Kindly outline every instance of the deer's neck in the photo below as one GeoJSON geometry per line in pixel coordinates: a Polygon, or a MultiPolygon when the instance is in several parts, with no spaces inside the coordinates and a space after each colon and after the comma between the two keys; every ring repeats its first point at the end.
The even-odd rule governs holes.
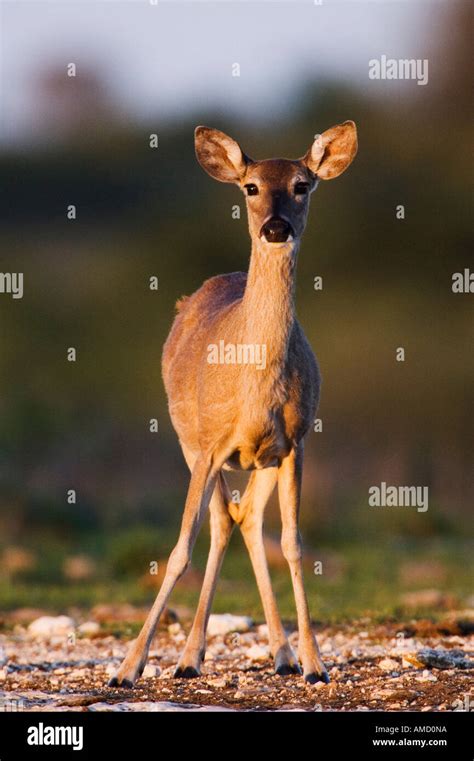
{"type": "Polygon", "coordinates": [[[276,365],[283,365],[286,359],[289,341],[295,318],[295,278],[297,250],[294,243],[283,244],[278,247],[260,242],[253,242],[247,281],[242,303],[245,335],[246,342],[265,345],[266,349],[267,364],[276,365]]]}

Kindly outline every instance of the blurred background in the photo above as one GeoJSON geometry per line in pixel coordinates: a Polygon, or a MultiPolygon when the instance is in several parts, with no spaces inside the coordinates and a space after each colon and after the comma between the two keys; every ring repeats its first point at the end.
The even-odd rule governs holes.
{"type": "MultiPolygon", "coordinates": [[[[1,102],[1,272],[24,272],[24,299],[0,295],[0,608],[37,607],[59,611],[69,606],[127,602],[143,604],[152,599],[177,535],[189,477],[168,415],[160,369],[161,349],[173,319],[175,301],[215,274],[248,268],[249,242],[243,200],[236,188],[212,182],[194,158],[193,129],[200,123],[229,132],[253,158],[304,155],[316,133],[349,118],[358,124],[360,153],[348,172],[333,183],[322,183],[315,195],[299,260],[296,310],[322,366],[321,432],[308,434],[301,518],[313,616],[323,621],[366,615],[397,616],[409,610],[431,614],[467,604],[472,582],[472,453],[474,365],[472,295],[451,293],[452,274],[472,265],[471,208],[472,20],[468,3],[286,2],[237,3],[43,2],[2,3],[1,102]],[[430,487],[429,510],[368,507],[368,488],[381,483],[430,487]],[[368,61],[380,57],[429,59],[429,83],[369,80],[368,61]],[[77,348],[77,363],[66,362],[67,347],[77,348]],[[405,347],[406,362],[395,362],[396,347],[405,347]],[[323,575],[311,573],[315,559],[323,561],[323,575]],[[241,204],[242,219],[232,219],[232,205],[241,204]],[[159,277],[159,291],[149,290],[149,277],[159,277]],[[149,575],[149,563],[158,560],[158,578],[149,575]],[[66,217],[70,203],[78,209],[74,222],[66,217]],[[159,420],[159,433],[148,430],[151,417],[159,420]],[[323,291],[312,288],[315,276],[323,277],[323,291]],[[76,489],[77,504],[66,501],[69,489],[76,489]],[[396,206],[405,206],[405,219],[396,219],[396,206]],[[150,148],[151,134],[158,134],[158,149],[150,148]],[[69,63],[76,64],[76,77],[66,74],[69,63]]],[[[222,574],[214,609],[263,616],[243,544],[236,531],[222,574]]],[[[266,520],[268,557],[285,618],[294,618],[289,577],[279,549],[278,509],[273,503],[266,520]]],[[[196,605],[208,544],[207,527],[199,538],[192,565],[172,596],[178,605],[196,605]]]]}

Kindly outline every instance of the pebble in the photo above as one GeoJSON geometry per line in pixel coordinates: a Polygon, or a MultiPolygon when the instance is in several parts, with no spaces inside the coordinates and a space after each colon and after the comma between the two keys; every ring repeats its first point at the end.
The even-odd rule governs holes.
{"type": "Polygon", "coordinates": [[[100,630],[100,626],[97,622],[91,621],[87,621],[82,624],[78,627],[78,631],[82,634],[86,636],[97,634],[100,630]]]}
{"type": "Polygon", "coordinates": [[[70,672],[69,675],[70,678],[75,679],[83,678],[84,677],[90,673],[88,669],[82,668],[78,669],[75,669],[70,672]]]}
{"type": "Polygon", "coordinates": [[[62,635],[66,635],[73,631],[75,626],[73,619],[67,616],[58,616],[54,617],[50,616],[42,616],[30,623],[28,627],[28,634],[32,637],[38,639],[49,639],[55,636],[62,635]]]}
{"type": "Polygon", "coordinates": [[[389,658],[384,658],[377,664],[378,668],[386,672],[390,672],[395,670],[399,668],[399,663],[393,659],[389,658]]]}
{"type": "Polygon", "coordinates": [[[211,686],[218,688],[224,688],[228,685],[225,679],[216,678],[212,678],[207,680],[207,683],[211,686]]]}
{"type": "Polygon", "coordinates": [[[311,689],[315,689],[318,690],[327,688],[327,684],[321,681],[319,681],[312,685],[311,684],[311,689]]]}
{"type": "Polygon", "coordinates": [[[230,614],[211,614],[209,618],[208,629],[208,635],[211,637],[219,635],[224,636],[232,632],[246,632],[252,627],[253,623],[251,618],[244,616],[238,616],[230,614]]]}
{"type": "Polygon", "coordinates": [[[267,660],[270,656],[268,648],[263,647],[256,644],[249,648],[245,652],[245,656],[253,661],[263,661],[267,660]]]}
{"type": "Polygon", "coordinates": [[[262,624],[257,627],[257,633],[258,637],[264,639],[268,640],[269,636],[268,624],[262,624]]]}
{"type": "Polygon", "coordinates": [[[161,670],[158,666],[150,664],[147,664],[144,669],[143,672],[142,676],[145,678],[151,678],[160,676],[161,672],[161,670]]]}
{"type": "Polygon", "coordinates": [[[423,665],[443,669],[455,668],[464,669],[474,668],[474,660],[469,659],[464,651],[456,649],[448,650],[441,648],[424,648],[418,652],[416,657],[423,665]]]}
{"type": "Polygon", "coordinates": [[[416,681],[419,682],[436,682],[438,681],[437,677],[428,670],[425,669],[422,673],[422,675],[417,677],[416,676],[416,681]]]}

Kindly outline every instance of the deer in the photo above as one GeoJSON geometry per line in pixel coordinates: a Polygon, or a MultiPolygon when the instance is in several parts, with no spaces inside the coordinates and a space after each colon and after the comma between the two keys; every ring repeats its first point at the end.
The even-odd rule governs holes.
{"type": "Polygon", "coordinates": [[[157,626],[176,583],[189,566],[196,538],[208,511],[210,526],[209,554],[194,620],[173,676],[177,678],[199,678],[205,656],[207,626],[221,565],[235,524],[239,526],[252,565],[268,629],[269,647],[277,675],[302,674],[306,683],[330,682],[313,629],[303,577],[302,540],[298,530],[305,436],[314,423],[320,395],[321,377],[316,359],[295,314],[295,281],[297,256],[307,221],[310,197],[320,181],[336,178],[350,165],[357,152],[357,131],[354,121],[345,121],[316,136],[305,156],[297,160],[281,158],[254,160],[244,153],[237,142],[219,130],[200,125],[195,131],[195,153],[200,166],[216,181],[236,184],[245,195],[251,246],[249,271],[212,276],[192,295],[177,300],[177,313],[162,354],[162,373],[172,421],[191,474],[178,539],[168,559],[164,579],[140,633],[133,642],[109,686],[131,688],[144,669],[157,626]],[[263,524],[265,508],[276,486],[281,516],[281,548],[291,575],[298,625],[298,658],[290,645],[281,620],[271,582],[264,545],[263,524]],[[226,346],[265,346],[265,363],[235,362],[236,353],[219,361],[209,361],[211,347],[220,343],[226,346]],[[234,470],[249,472],[249,481],[239,503],[234,501],[225,473],[234,470]]]}

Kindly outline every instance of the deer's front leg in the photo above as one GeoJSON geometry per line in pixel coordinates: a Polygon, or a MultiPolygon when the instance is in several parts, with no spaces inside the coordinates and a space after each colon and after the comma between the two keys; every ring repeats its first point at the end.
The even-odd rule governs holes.
{"type": "Polygon", "coordinates": [[[183,652],[174,675],[176,677],[192,678],[199,676],[201,664],[205,654],[206,636],[206,631],[211,607],[223,558],[232,532],[234,522],[229,513],[224,494],[224,477],[220,473],[210,504],[211,541],[204,579],[195,618],[183,652]]]}
{"type": "Polygon", "coordinates": [[[200,527],[207,510],[216,479],[217,472],[210,459],[200,455],[194,465],[184,510],[180,533],[177,543],[170,556],[167,566],[166,573],[157,597],[138,637],[129,650],[116,675],[109,681],[109,686],[132,687],[134,682],[141,674],[146,663],[149,649],[154,636],[157,624],[170,595],[177,581],[182,575],[189,564],[193,547],[200,527]]]}
{"type": "Polygon", "coordinates": [[[282,521],[282,551],[289,565],[291,574],[296,606],[299,632],[299,642],[298,653],[303,667],[304,677],[307,682],[314,683],[320,681],[329,682],[329,677],[320,655],[315,635],[312,629],[308,604],[303,581],[302,550],[298,524],[303,458],[303,445],[301,441],[281,463],[278,474],[278,489],[282,521]]]}

